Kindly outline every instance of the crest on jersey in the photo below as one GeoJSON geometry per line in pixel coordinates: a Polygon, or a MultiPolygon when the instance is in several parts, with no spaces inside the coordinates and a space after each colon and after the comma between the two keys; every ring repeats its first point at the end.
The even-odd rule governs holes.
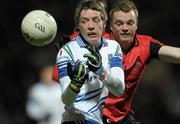
{"type": "Polygon", "coordinates": [[[62,56],[62,48],[59,53],[60,56],[62,56]]]}

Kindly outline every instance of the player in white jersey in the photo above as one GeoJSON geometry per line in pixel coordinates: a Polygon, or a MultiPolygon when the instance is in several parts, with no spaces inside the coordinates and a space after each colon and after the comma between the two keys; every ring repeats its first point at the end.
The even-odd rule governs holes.
{"type": "Polygon", "coordinates": [[[61,96],[61,89],[58,83],[52,80],[52,76],[51,78],[52,72],[52,66],[44,66],[40,72],[40,78],[38,82],[34,84],[29,88],[26,106],[26,110],[28,117],[32,119],[38,123],[36,124],[60,124],[61,120],[62,114],[64,111],[64,104],[62,103],[61,96]]]}
{"type": "Polygon", "coordinates": [[[102,124],[102,110],[109,91],[113,93],[114,95],[119,96],[123,93],[125,88],[124,81],[124,72],[122,68],[122,54],[121,49],[118,43],[114,41],[108,40],[101,37],[104,30],[105,25],[107,18],[106,12],[98,0],[84,0],[79,3],[77,9],[76,7],[75,20],[76,26],[80,33],[76,38],[76,39],[64,45],[59,51],[57,57],[57,62],[59,73],[59,79],[62,91],[62,100],[65,105],[65,111],[62,118],[62,124],[74,124],[78,123],[89,124],[102,124]]]}

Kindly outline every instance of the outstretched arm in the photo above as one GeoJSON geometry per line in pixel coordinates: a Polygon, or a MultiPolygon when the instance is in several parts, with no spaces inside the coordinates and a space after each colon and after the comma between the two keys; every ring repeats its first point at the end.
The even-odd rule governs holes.
{"type": "Polygon", "coordinates": [[[119,44],[117,47],[116,53],[117,51],[116,55],[113,56],[111,64],[110,70],[107,70],[103,67],[102,62],[101,54],[99,52],[95,47],[88,46],[87,48],[91,53],[83,55],[85,56],[83,57],[87,57],[88,61],[87,63],[88,65],[89,70],[99,75],[99,79],[104,83],[111,93],[112,93],[117,96],[119,96],[123,94],[125,89],[124,80],[124,72],[122,68],[120,67],[122,62],[120,53],[121,53],[120,49],[121,51],[119,44]],[[117,75],[118,73],[118,77],[117,75]]]}
{"type": "Polygon", "coordinates": [[[159,59],[166,62],[170,62],[180,64],[180,48],[168,46],[165,45],[163,46],[159,49],[158,56],[159,54],[159,59]]]}
{"type": "Polygon", "coordinates": [[[123,94],[125,90],[124,77],[124,71],[121,69],[117,67],[114,67],[110,69],[110,73],[106,70],[103,71],[99,77],[100,79],[106,86],[110,91],[112,93],[116,96],[117,96],[117,97],[122,95],[123,94]]]}

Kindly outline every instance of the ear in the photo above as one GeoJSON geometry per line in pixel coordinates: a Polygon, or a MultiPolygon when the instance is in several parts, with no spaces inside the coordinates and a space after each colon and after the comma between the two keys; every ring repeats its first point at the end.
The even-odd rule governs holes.
{"type": "Polygon", "coordinates": [[[79,31],[79,25],[76,25],[75,28],[76,31],[79,31]]]}
{"type": "Polygon", "coordinates": [[[104,29],[106,27],[106,23],[104,23],[104,29]]]}
{"type": "Polygon", "coordinates": [[[137,19],[136,26],[136,31],[138,28],[138,21],[137,19]]]}
{"type": "Polygon", "coordinates": [[[110,29],[112,32],[112,27],[110,23],[110,29]]]}

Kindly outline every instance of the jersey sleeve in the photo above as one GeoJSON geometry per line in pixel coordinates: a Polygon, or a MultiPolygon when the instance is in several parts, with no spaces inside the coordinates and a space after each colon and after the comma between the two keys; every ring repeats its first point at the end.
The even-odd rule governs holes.
{"type": "Polygon", "coordinates": [[[110,68],[115,67],[119,67],[123,68],[122,59],[122,53],[121,48],[119,44],[117,44],[116,50],[114,55],[112,57],[110,65],[110,68]]]}
{"type": "Polygon", "coordinates": [[[119,96],[123,94],[124,92],[125,87],[124,80],[124,73],[122,61],[122,52],[119,44],[118,43],[115,51],[115,53],[113,53],[112,57],[108,56],[109,58],[107,59],[110,59],[111,57],[110,64],[110,70],[109,70],[110,72],[102,82],[104,83],[111,93],[112,93],[117,96],[119,96]]]}
{"type": "Polygon", "coordinates": [[[154,39],[153,38],[150,42],[150,58],[152,59],[156,58],[154,59],[159,59],[159,55],[158,54],[159,50],[163,45],[164,44],[159,41],[154,39]]]}
{"type": "Polygon", "coordinates": [[[68,76],[67,71],[67,63],[70,62],[72,63],[72,54],[68,46],[69,45],[64,45],[59,51],[58,53],[56,62],[58,71],[58,77],[59,79],[64,77],[67,76],[68,76]]]}

